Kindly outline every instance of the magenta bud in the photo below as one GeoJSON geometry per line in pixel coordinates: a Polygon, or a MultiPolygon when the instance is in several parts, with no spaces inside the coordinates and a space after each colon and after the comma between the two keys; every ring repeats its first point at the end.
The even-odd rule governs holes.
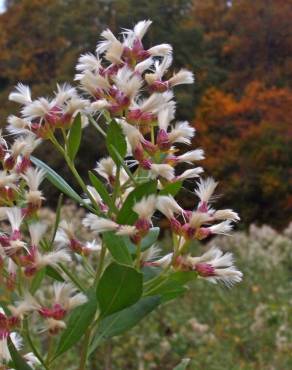
{"type": "Polygon", "coordinates": [[[62,306],[59,304],[54,304],[52,310],[52,317],[57,320],[59,320],[63,319],[66,314],[66,310],[64,310],[62,306]]]}
{"type": "Polygon", "coordinates": [[[151,223],[146,219],[138,219],[135,224],[135,226],[138,230],[141,236],[142,234],[143,236],[147,234],[151,226],[151,223]]]}
{"type": "Polygon", "coordinates": [[[172,218],[170,219],[170,223],[171,229],[172,229],[174,233],[179,234],[181,233],[181,230],[182,226],[180,222],[174,218],[172,218]]]}
{"type": "Polygon", "coordinates": [[[152,163],[149,159],[145,159],[140,162],[139,163],[142,168],[146,170],[150,170],[151,168],[152,163]]]}
{"type": "Polygon", "coordinates": [[[167,81],[162,81],[156,80],[158,81],[155,81],[149,86],[151,91],[156,92],[162,93],[168,90],[169,89],[169,85],[167,81]]]}
{"type": "Polygon", "coordinates": [[[183,233],[186,239],[193,239],[195,235],[196,230],[187,223],[182,226],[183,233]]]}
{"type": "Polygon", "coordinates": [[[14,157],[12,155],[8,155],[10,156],[6,158],[3,164],[4,169],[7,170],[12,170],[15,165],[16,161],[14,157]]]}
{"type": "Polygon", "coordinates": [[[215,276],[215,268],[211,265],[207,263],[198,263],[195,265],[195,269],[200,276],[204,277],[208,277],[215,276]]]}
{"type": "Polygon", "coordinates": [[[168,150],[170,148],[171,144],[169,140],[169,138],[168,134],[164,129],[160,129],[158,132],[156,140],[157,140],[157,144],[161,150],[168,150]]]}
{"type": "Polygon", "coordinates": [[[153,144],[149,141],[147,140],[143,140],[142,143],[143,148],[150,154],[152,155],[156,153],[157,151],[157,146],[153,144]]]}
{"type": "Polygon", "coordinates": [[[207,213],[208,211],[208,207],[207,202],[203,201],[202,203],[201,201],[198,207],[198,211],[202,212],[203,213],[207,213]]]}
{"type": "Polygon", "coordinates": [[[195,234],[195,238],[199,240],[205,239],[206,238],[211,235],[211,233],[210,229],[205,227],[202,227],[198,229],[195,234]]]}
{"type": "Polygon", "coordinates": [[[144,152],[143,148],[141,144],[138,144],[134,150],[133,153],[134,158],[139,162],[142,162],[144,159],[144,152]]]}
{"type": "Polygon", "coordinates": [[[134,109],[136,110],[132,110],[128,112],[126,117],[128,122],[131,123],[135,123],[140,120],[142,113],[143,112],[139,109],[134,109]]]}

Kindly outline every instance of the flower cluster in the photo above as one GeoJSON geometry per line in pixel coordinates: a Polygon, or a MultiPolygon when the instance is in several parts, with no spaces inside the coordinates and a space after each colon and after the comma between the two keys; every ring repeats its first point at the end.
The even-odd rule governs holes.
{"type": "MultiPolygon", "coordinates": [[[[9,99],[22,105],[20,117],[12,116],[8,118],[8,132],[17,137],[10,146],[1,135],[0,142],[0,215],[4,228],[0,235],[0,267],[2,271],[2,281],[7,297],[13,292],[13,298],[0,315],[0,364],[8,369],[11,359],[7,344],[15,331],[21,331],[24,321],[31,317],[35,320],[41,320],[40,332],[54,336],[65,330],[70,311],[78,306],[85,306],[91,296],[88,292],[94,287],[102,311],[104,300],[100,295],[99,285],[109,267],[120,262],[120,269],[125,269],[125,259],[134,275],[150,267],[156,271],[153,280],[144,282],[140,295],[149,296],[159,288],[159,279],[166,280],[177,272],[193,272],[194,277],[198,276],[213,282],[221,281],[228,286],[240,281],[243,274],[235,268],[232,253],[224,253],[217,248],[212,248],[199,257],[190,255],[190,247],[194,240],[201,240],[217,234],[228,235],[239,218],[232,209],[215,210],[212,205],[217,184],[212,178],[201,179],[203,168],[194,164],[204,159],[203,149],[181,150],[191,144],[196,129],[187,122],[174,122],[176,106],[173,90],[177,85],[194,83],[192,72],[182,69],[172,75],[169,71],[172,63],[172,47],[166,43],[145,49],[142,40],[152,21],[141,21],[131,30],[124,30],[120,40],[109,30],[105,30],[94,54],[81,54],[76,67],[79,90],[67,84],[58,85],[53,97],[32,99],[29,87],[19,83],[9,99]],[[39,187],[46,174],[56,186],[89,211],[83,220],[83,226],[90,231],[90,241],[80,238],[72,220],[61,219],[57,215],[52,237],[48,238],[46,226],[40,217],[40,210],[45,199],[39,187]],[[100,159],[90,177],[91,185],[86,184],[75,168],[74,160],[77,153],[82,131],[90,122],[105,138],[110,156],[100,159]],[[50,168],[39,161],[35,162],[39,168],[32,166],[31,153],[44,140],[49,140],[62,155],[83,192],[78,194],[50,168]],[[161,257],[161,252],[153,240],[155,219],[159,214],[169,221],[173,241],[172,252],[161,257]],[[186,179],[191,181],[194,200],[193,209],[183,209],[175,197],[186,179]],[[51,283],[49,279],[57,280],[50,291],[51,283]],[[115,251],[119,248],[123,249],[121,254],[115,251]],[[43,278],[47,285],[42,287],[43,278]],[[114,131],[115,135],[107,134],[114,131]]],[[[23,355],[23,359],[33,368],[41,358],[39,353],[34,361],[30,355],[23,355]]],[[[85,367],[86,357],[81,359],[85,367]]]]}

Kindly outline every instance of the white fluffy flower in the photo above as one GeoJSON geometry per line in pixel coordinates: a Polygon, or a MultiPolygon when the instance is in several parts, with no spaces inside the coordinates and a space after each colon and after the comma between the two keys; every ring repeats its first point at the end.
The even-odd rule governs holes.
{"type": "Polygon", "coordinates": [[[18,84],[13,92],[9,94],[9,100],[19,103],[23,105],[27,105],[27,104],[31,103],[31,92],[29,87],[20,83],[18,83],[18,84]]]}

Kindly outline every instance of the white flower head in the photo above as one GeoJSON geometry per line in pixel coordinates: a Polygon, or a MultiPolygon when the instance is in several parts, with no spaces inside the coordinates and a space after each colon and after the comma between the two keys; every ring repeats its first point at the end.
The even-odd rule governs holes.
{"type": "Polygon", "coordinates": [[[112,158],[110,157],[109,157],[101,159],[98,163],[97,161],[97,166],[95,169],[95,170],[99,175],[103,177],[107,180],[109,181],[109,179],[115,176],[116,168],[116,166],[112,158]]]}
{"type": "Polygon", "coordinates": [[[208,228],[211,233],[214,234],[229,235],[230,231],[232,231],[233,227],[233,226],[230,220],[227,220],[212,226],[208,228]]]}
{"type": "Polygon", "coordinates": [[[31,245],[34,246],[38,246],[40,241],[44,235],[47,229],[47,225],[43,223],[39,222],[34,223],[29,225],[29,230],[31,241],[31,245]]]}
{"type": "Polygon", "coordinates": [[[240,282],[242,279],[242,273],[233,265],[234,259],[232,253],[223,253],[219,248],[213,247],[205,253],[200,257],[188,257],[189,261],[194,267],[200,276],[214,283],[221,281],[227,286],[230,287],[234,284],[240,282]]]}
{"type": "Polygon", "coordinates": [[[112,220],[97,216],[93,214],[89,214],[83,219],[82,223],[84,226],[89,228],[93,231],[97,233],[101,233],[107,231],[114,231],[118,230],[119,226],[118,224],[113,221],[112,220]]]}
{"type": "Polygon", "coordinates": [[[13,188],[16,188],[16,184],[15,184],[18,179],[18,177],[16,173],[11,173],[9,174],[5,171],[0,171],[0,188],[4,188],[6,186],[13,188]]]}
{"type": "Polygon", "coordinates": [[[161,44],[150,48],[150,49],[147,50],[150,55],[153,56],[164,56],[162,57],[172,54],[172,50],[173,50],[172,46],[168,44],[161,44]]]}
{"type": "Polygon", "coordinates": [[[30,131],[30,126],[31,126],[30,122],[16,116],[12,115],[10,115],[7,120],[8,123],[7,130],[13,135],[28,134],[30,131]]]}
{"type": "Polygon", "coordinates": [[[36,250],[35,260],[34,262],[36,267],[40,269],[41,268],[46,266],[57,267],[59,263],[63,263],[70,262],[71,260],[69,253],[65,250],[64,249],[60,249],[60,250],[49,252],[50,253],[41,254],[37,251],[36,250]]]}
{"type": "Polygon", "coordinates": [[[195,133],[195,128],[190,126],[190,124],[186,121],[182,121],[184,122],[178,122],[169,134],[169,139],[171,143],[180,143],[189,145],[191,144],[191,140],[193,137],[195,133]]]}
{"type": "Polygon", "coordinates": [[[122,128],[124,134],[128,140],[129,143],[133,151],[135,149],[144,139],[143,135],[140,132],[135,126],[129,124],[125,121],[124,120],[120,120],[118,121],[122,128]]]}
{"type": "Polygon", "coordinates": [[[178,73],[174,74],[173,77],[168,80],[170,86],[173,87],[182,84],[190,84],[194,83],[194,78],[193,73],[187,70],[183,69],[181,69],[178,73]]]}
{"type": "Polygon", "coordinates": [[[134,205],[133,209],[138,215],[140,219],[143,219],[150,220],[156,208],[156,204],[157,198],[155,195],[151,195],[147,197],[144,197],[138,202],[134,205]]]}
{"type": "Polygon", "coordinates": [[[195,189],[195,194],[197,195],[201,202],[203,202],[207,203],[211,201],[212,201],[212,197],[215,190],[218,184],[214,179],[209,177],[210,178],[204,179],[206,180],[200,179],[199,182],[197,184],[197,189],[195,189]]]}
{"type": "Polygon", "coordinates": [[[175,213],[176,214],[182,214],[183,210],[175,200],[172,196],[158,196],[157,201],[156,208],[169,219],[173,218],[175,213]]]}
{"type": "Polygon", "coordinates": [[[19,82],[15,89],[16,90],[9,94],[9,100],[16,102],[23,105],[26,105],[32,102],[31,97],[31,92],[29,87],[20,83],[19,82]]]}
{"type": "Polygon", "coordinates": [[[195,178],[200,176],[204,171],[202,167],[196,167],[196,168],[185,170],[182,174],[177,177],[178,180],[183,180],[195,178]]]}
{"type": "Polygon", "coordinates": [[[195,149],[197,150],[192,150],[185,153],[177,157],[177,159],[178,161],[184,163],[182,162],[190,163],[190,164],[196,161],[202,160],[205,158],[204,155],[204,151],[201,149],[195,149]]]}
{"type": "Polygon", "coordinates": [[[98,73],[100,68],[101,68],[101,61],[98,57],[91,53],[87,53],[81,55],[78,60],[78,64],[76,66],[76,70],[80,72],[84,72],[87,70],[88,70],[94,73],[98,73]]]}
{"type": "Polygon", "coordinates": [[[76,292],[76,288],[71,285],[72,284],[64,283],[55,283],[53,287],[54,289],[54,301],[59,304],[66,310],[70,310],[87,302],[87,297],[82,293],[78,293],[76,292]]]}
{"type": "Polygon", "coordinates": [[[204,224],[205,224],[210,221],[210,216],[206,213],[200,212],[194,211],[196,212],[192,212],[192,214],[189,220],[189,223],[192,228],[196,229],[200,227],[204,224]]]}
{"type": "Polygon", "coordinates": [[[215,211],[212,215],[213,218],[217,220],[229,220],[235,222],[239,221],[240,219],[239,215],[237,213],[230,209],[226,209],[224,210],[219,210],[215,211]]]}
{"type": "Polygon", "coordinates": [[[41,120],[48,114],[55,104],[55,100],[51,100],[51,101],[47,99],[42,97],[24,106],[24,107],[21,111],[22,114],[24,118],[30,121],[40,118],[41,120]]]}
{"type": "Polygon", "coordinates": [[[7,206],[6,210],[6,214],[10,224],[13,231],[21,229],[20,228],[20,226],[23,220],[23,216],[20,208],[18,207],[14,207],[8,208],[7,206]]]}
{"type": "Polygon", "coordinates": [[[173,167],[167,164],[151,164],[151,166],[150,171],[153,178],[156,178],[160,176],[163,178],[167,179],[166,180],[170,181],[175,178],[174,172],[175,172],[173,167]]]}

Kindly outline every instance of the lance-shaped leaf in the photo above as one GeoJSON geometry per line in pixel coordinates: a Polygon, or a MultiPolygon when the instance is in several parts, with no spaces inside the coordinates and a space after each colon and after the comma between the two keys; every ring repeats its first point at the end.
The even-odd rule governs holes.
{"type": "Polygon", "coordinates": [[[67,151],[69,158],[73,161],[75,158],[79,149],[81,140],[82,130],[81,114],[79,113],[78,113],[73,122],[69,132],[68,139],[67,147],[67,151]]]}
{"type": "Polygon", "coordinates": [[[183,359],[173,370],[186,370],[190,362],[190,359],[186,358],[187,359],[183,359]]]}
{"type": "Polygon", "coordinates": [[[177,182],[170,183],[165,186],[159,193],[159,195],[170,195],[174,196],[178,194],[182,186],[183,182],[181,181],[175,181],[177,182]]]}
{"type": "Polygon", "coordinates": [[[121,311],[111,315],[101,320],[99,324],[96,332],[91,343],[89,352],[92,353],[97,347],[101,343],[105,340],[114,336],[119,335],[132,328],[136,325],[146,316],[157,307],[160,303],[160,296],[152,296],[143,298],[133,305],[121,311]]]}
{"type": "Polygon", "coordinates": [[[147,196],[151,194],[156,193],[157,185],[157,181],[153,180],[142,184],[138,186],[129,194],[124,203],[117,217],[117,222],[120,224],[126,224],[131,225],[137,220],[138,216],[132,209],[136,202],[140,200],[145,196],[147,196]]]}
{"type": "Polygon", "coordinates": [[[109,125],[108,127],[106,139],[106,143],[108,151],[110,155],[117,165],[119,165],[120,164],[119,159],[116,154],[112,147],[112,145],[119,154],[121,158],[124,158],[127,152],[127,145],[126,140],[121,127],[120,126],[115,120],[112,120],[109,125]]]}
{"type": "Polygon", "coordinates": [[[39,168],[43,169],[45,171],[46,177],[52,184],[62,192],[79,203],[84,203],[83,199],[77,194],[67,182],[50,167],[46,164],[40,160],[32,156],[33,157],[30,157],[32,162],[39,168]]]}
{"type": "Polygon", "coordinates": [[[190,281],[197,279],[197,274],[194,272],[185,271],[187,272],[177,272],[170,274],[166,279],[165,277],[157,280],[157,282],[152,284],[146,288],[144,294],[145,296],[160,295],[162,302],[166,302],[171,300],[185,293],[189,289],[185,284],[190,281]]]}
{"type": "Polygon", "coordinates": [[[89,177],[92,184],[101,197],[103,201],[109,208],[111,212],[116,213],[118,210],[112,198],[108,192],[104,184],[90,171],[89,172],[89,177]]]}
{"type": "Polygon", "coordinates": [[[16,370],[32,370],[32,369],[27,363],[23,357],[19,354],[12,341],[9,336],[7,339],[8,347],[13,363],[13,368],[16,370]]]}
{"type": "Polygon", "coordinates": [[[105,270],[99,282],[97,289],[97,297],[102,317],[112,314],[136,303],[139,299],[141,297],[143,280],[142,274],[135,269],[131,267],[113,262],[105,270]]]}
{"type": "Polygon", "coordinates": [[[71,314],[66,328],[61,337],[54,358],[55,358],[65,352],[78,342],[89,326],[93,320],[97,309],[97,301],[94,293],[92,291],[88,296],[88,302],[79,307],[75,308],[71,314]]]}
{"type": "Polygon", "coordinates": [[[113,258],[118,262],[122,264],[128,265],[132,265],[133,260],[129,251],[126,243],[123,237],[119,236],[112,232],[106,232],[104,233],[103,234],[103,241],[110,252],[113,258]]]}
{"type": "Polygon", "coordinates": [[[54,268],[50,266],[46,266],[45,271],[46,271],[46,275],[47,275],[53,279],[60,282],[64,282],[64,279],[60,273],[54,268]]]}

